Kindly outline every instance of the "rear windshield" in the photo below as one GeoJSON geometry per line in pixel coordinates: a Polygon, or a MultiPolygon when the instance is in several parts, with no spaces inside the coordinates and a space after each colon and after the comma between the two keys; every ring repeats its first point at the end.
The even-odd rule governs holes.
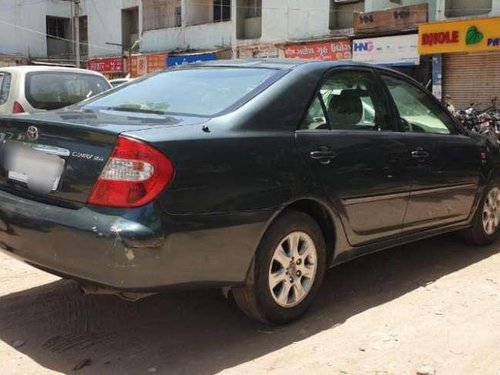
{"type": "Polygon", "coordinates": [[[9,73],[0,72],[0,105],[6,103],[7,100],[9,95],[11,78],[11,74],[9,73]]]}
{"type": "Polygon", "coordinates": [[[86,104],[84,108],[116,110],[162,114],[169,113],[209,116],[222,112],[254,92],[259,87],[265,87],[265,83],[278,76],[278,70],[258,68],[197,68],[182,70],[172,70],[153,75],[116,89],[86,104]]]}
{"type": "Polygon", "coordinates": [[[102,77],[94,75],[81,73],[59,72],[44,72],[28,73],[26,81],[26,99],[34,108],[48,110],[60,108],[74,104],[107,90],[111,87],[107,80],[102,77]]]}

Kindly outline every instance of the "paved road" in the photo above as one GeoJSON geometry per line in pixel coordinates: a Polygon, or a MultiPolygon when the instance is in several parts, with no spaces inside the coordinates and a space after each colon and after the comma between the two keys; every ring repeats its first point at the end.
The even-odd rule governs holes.
{"type": "Polygon", "coordinates": [[[81,296],[74,282],[62,280],[0,255],[0,361],[2,374],[152,374],[302,374],[413,374],[424,365],[429,365],[439,374],[500,374],[500,261],[499,244],[481,249],[464,246],[451,237],[445,236],[374,254],[329,271],[317,303],[301,321],[282,328],[264,326],[247,319],[217,291],[198,291],[156,296],[132,304],[110,296],[81,296]],[[77,372],[72,370],[76,364],[88,364],[77,372]]]}

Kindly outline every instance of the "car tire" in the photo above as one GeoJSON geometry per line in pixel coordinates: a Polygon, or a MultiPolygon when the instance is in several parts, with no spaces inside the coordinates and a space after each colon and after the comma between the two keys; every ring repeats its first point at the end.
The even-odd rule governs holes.
{"type": "Polygon", "coordinates": [[[325,241],[320,228],[314,219],[305,213],[290,210],[280,215],[274,223],[268,228],[259,245],[255,255],[253,271],[245,287],[233,289],[233,296],[239,308],[250,317],[268,324],[285,324],[295,320],[305,313],[312,303],[322,283],[326,268],[326,250],[325,241]]]}
{"type": "Polygon", "coordinates": [[[498,236],[500,220],[500,186],[495,184],[487,187],[478,207],[471,227],[461,232],[461,236],[464,241],[469,244],[482,246],[492,244],[498,236]]]}

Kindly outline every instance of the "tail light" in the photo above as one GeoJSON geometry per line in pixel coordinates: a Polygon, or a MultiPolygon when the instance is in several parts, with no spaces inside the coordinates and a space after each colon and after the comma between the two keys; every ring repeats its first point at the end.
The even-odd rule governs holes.
{"type": "Polygon", "coordinates": [[[174,175],[174,167],[171,161],[161,152],[149,145],[139,141],[123,137],[118,137],[115,147],[105,166],[95,184],[88,200],[88,204],[99,206],[129,208],[142,206],[152,201],[170,184],[174,175]]]}
{"type": "Polygon", "coordinates": [[[16,101],[15,101],[13,105],[13,113],[15,114],[20,113],[24,113],[25,111],[21,104],[16,101]]]}

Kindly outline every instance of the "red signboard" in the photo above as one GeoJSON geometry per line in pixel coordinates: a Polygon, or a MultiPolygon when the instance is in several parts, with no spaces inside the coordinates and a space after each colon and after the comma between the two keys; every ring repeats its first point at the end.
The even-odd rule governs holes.
{"type": "Polygon", "coordinates": [[[285,47],[285,56],[288,58],[315,59],[324,60],[349,60],[352,58],[351,47],[351,43],[349,39],[338,39],[340,40],[335,40],[316,42],[302,43],[290,44],[285,47]]]}
{"type": "Polygon", "coordinates": [[[131,57],[130,66],[130,77],[136,77],[141,76],[145,74],[163,70],[166,68],[167,62],[167,54],[151,54],[147,55],[139,55],[131,57]]]}
{"type": "Polygon", "coordinates": [[[124,59],[120,57],[113,58],[109,58],[93,59],[87,62],[87,68],[90,70],[97,71],[101,73],[120,73],[124,72],[124,59]]]}
{"type": "Polygon", "coordinates": [[[157,54],[153,55],[147,55],[147,69],[148,73],[165,70],[166,66],[167,60],[167,55],[165,54],[157,54]]]}

